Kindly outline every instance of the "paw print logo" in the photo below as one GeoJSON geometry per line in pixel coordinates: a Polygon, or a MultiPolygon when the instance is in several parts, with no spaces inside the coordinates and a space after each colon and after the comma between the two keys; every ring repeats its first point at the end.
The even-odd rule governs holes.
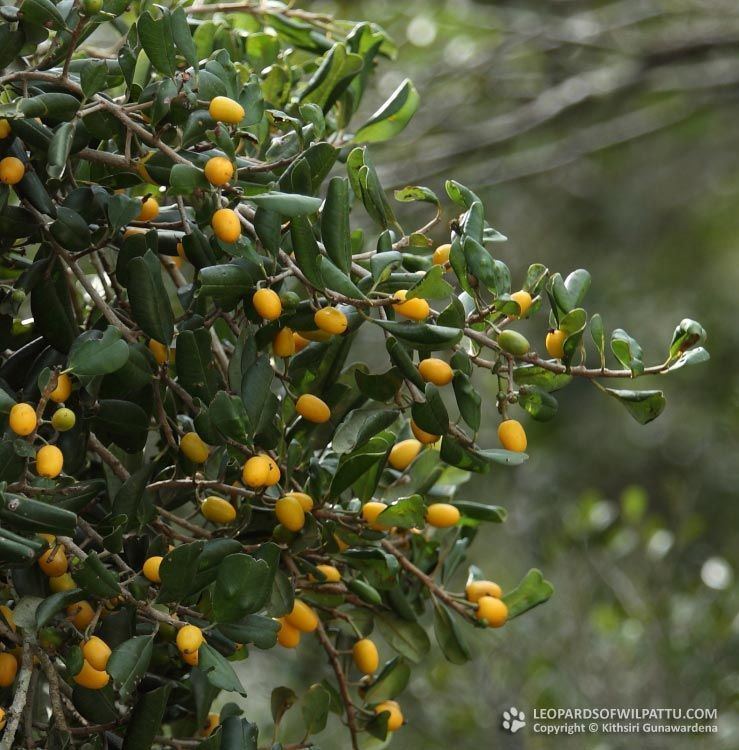
{"type": "Polygon", "coordinates": [[[504,711],[502,717],[502,726],[504,730],[512,734],[516,733],[526,725],[525,718],[525,713],[512,706],[510,709],[504,711]]]}

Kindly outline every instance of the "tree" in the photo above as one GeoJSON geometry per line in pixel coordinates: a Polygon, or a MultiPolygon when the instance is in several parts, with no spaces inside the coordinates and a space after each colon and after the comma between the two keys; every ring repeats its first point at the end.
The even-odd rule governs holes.
{"type": "Polygon", "coordinates": [[[702,327],[690,319],[677,325],[662,364],[645,366],[640,344],[621,328],[607,336],[603,318],[583,307],[591,276],[582,268],[565,277],[534,262],[517,292],[507,266],[491,251],[505,238],[485,221],[483,204],[471,189],[449,179],[448,242],[433,249],[432,234],[446,211],[431,189],[412,185],[394,192],[396,202],[427,204],[432,218],[415,232],[404,229],[378,178],[365,144],[390,139],[403,129],[418,107],[419,95],[408,80],[368,119],[357,114],[368,77],[381,58],[393,56],[392,42],[377,25],[345,22],[280,4],[199,5],[130,13],[119,0],[58,6],[46,0],[26,0],[3,11],[0,237],[2,267],[0,405],[7,426],[0,454],[0,558],[4,563],[0,684],[7,697],[1,746],[259,748],[258,729],[233,702],[210,714],[219,692],[245,692],[234,666],[252,648],[321,646],[328,661],[327,675],[300,696],[278,685],[271,695],[276,738],[284,712],[300,701],[306,736],[284,747],[308,747],[334,711],[347,726],[352,745],[380,743],[404,723],[398,697],[429,648],[428,621],[444,656],[453,663],[467,662],[466,627],[498,627],[551,597],[552,587],[535,568],[506,593],[471,565],[463,588],[458,577],[481,524],[505,521],[505,508],[456,498],[470,473],[523,464],[528,441],[516,410],[545,422],[558,411],[554,392],[579,378],[594,383],[643,424],[657,417],[666,405],[661,391],[607,387],[598,382],[660,374],[707,359],[702,327]],[[496,381],[500,448],[476,444],[483,411],[477,382],[496,381]],[[546,357],[538,355],[514,326],[525,317],[539,317],[546,357]],[[372,372],[361,357],[385,362],[372,372]]]}

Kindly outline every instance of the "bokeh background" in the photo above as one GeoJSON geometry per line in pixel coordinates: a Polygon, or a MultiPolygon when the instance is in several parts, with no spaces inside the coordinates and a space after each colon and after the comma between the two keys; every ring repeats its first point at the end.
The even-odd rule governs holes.
{"type": "MultiPolygon", "coordinates": [[[[485,499],[509,508],[509,522],[480,534],[474,560],[491,577],[510,589],[532,565],[541,568],[557,590],[551,601],[499,631],[474,636],[476,659],[463,667],[448,665],[438,654],[418,668],[402,704],[409,722],[393,745],[406,750],[517,748],[739,748],[739,620],[738,567],[739,339],[736,302],[739,285],[739,7],[734,0],[517,0],[491,3],[468,0],[353,0],[310,3],[310,9],[382,24],[398,42],[398,62],[381,64],[368,107],[381,103],[406,75],[415,80],[423,104],[402,137],[373,151],[385,188],[423,183],[441,195],[448,176],[467,184],[484,199],[490,222],[511,239],[495,248],[521,281],[529,262],[539,261],[564,274],[583,266],[594,276],[586,307],[603,314],[607,328],[623,327],[640,341],[649,364],[663,361],[674,326],[685,316],[699,320],[708,331],[711,362],[642,383],[666,390],[668,409],[654,422],[642,428],[619,405],[585,382],[562,391],[558,418],[546,424],[528,423],[531,459],[525,466],[473,480],[464,490],[465,499],[485,499]],[[721,713],[718,736],[536,736],[526,729],[511,737],[500,730],[500,713],[511,704],[528,713],[536,707],[620,706],[717,707],[721,713]]],[[[248,714],[256,720],[269,709],[262,699],[278,674],[295,690],[317,680],[323,665],[320,653],[312,660],[302,654],[254,655],[247,665],[248,714]]],[[[321,735],[323,750],[345,746],[336,726],[321,735]]],[[[541,351],[544,334],[542,321],[521,329],[541,351]]],[[[493,444],[497,418],[491,410],[482,443],[493,444]]],[[[494,396],[493,383],[478,383],[486,396],[494,396]]]]}

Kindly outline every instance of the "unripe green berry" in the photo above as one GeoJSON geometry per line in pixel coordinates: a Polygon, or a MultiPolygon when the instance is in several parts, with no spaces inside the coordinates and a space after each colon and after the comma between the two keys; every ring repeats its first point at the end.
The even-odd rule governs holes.
{"type": "Polygon", "coordinates": [[[58,432],[64,432],[73,428],[76,422],[76,415],[70,408],[59,408],[52,416],[52,425],[58,432]]]}

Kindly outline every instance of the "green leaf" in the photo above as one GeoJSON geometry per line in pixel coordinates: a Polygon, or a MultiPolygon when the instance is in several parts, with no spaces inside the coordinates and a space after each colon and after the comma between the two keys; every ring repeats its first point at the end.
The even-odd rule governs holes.
{"type": "Polygon", "coordinates": [[[214,398],[209,407],[209,415],[217,430],[223,437],[233,439],[242,444],[246,442],[249,430],[249,419],[243,402],[240,397],[229,394],[224,391],[219,391],[214,398]]]}
{"type": "Polygon", "coordinates": [[[203,672],[210,683],[214,686],[223,690],[231,692],[236,692],[245,696],[246,692],[231,665],[220,653],[204,642],[199,649],[199,659],[198,668],[203,672]]]}
{"type": "Polygon", "coordinates": [[[669,355],[670,359],[674,359],[677,355],[705,342],[707,336],[705,331],[701,325],[696,321],[686,318],[681,321],[674,331],[669,351],[669,355]]]}
{"type": "Polygon", "coordinates": [[[369,473],[374,469],[384,464],[392,445],[390,441],[381,436],[375,436],[364,445],[350,453],[342,456],[337,470],[331,482],[330,491],[331,497],[336,497],[351,486],[361,477],[369,473]]]}
{"type": "Polygon", "coordinates": [[[331,695],[324,687],[319,684],[313,684],[302,698],[301,705],[302,714],[307,734],[311,735],[319,733],[325,729],[331,702],[331,695]]]}
{"type": "Polygon", "coordinates": [[[219,377],[215,368],[211,346],[211,338],[207,330],[203,328],[192,330],[187,330],[180,333],[177,340],[176,355],[176,365],[179,384],[189,393],[207,402],[211,401],[217,390],[219,382],[219,377]]]}
{"type": "Polygon", "coordinates": [[[386,348],[392,361],[399,369],[403,377],[408,380],[422,390],[425,388],[425,383],[411,357],[406,350],[404,346],[399,343],[398,340],[391,336],[386,339],[386,348]]]}
{"type": "Polygon", "coordinates": [[[554,594],[554,589],[551,583],[543,578],[541,571],[537,569],[531,569],[515,589],[504,595],[501,600],[507,605],[509,620],[534,607],[547,601],[554,594]]]}
{"type": "Polygon", "coordinates": [[[397,527],[406,529],[423,527],[425,520],[425,505],[423,499],[420,495],[415,494],[407,497],[401,498],[381,512],[378,517],[378,522],[387,527],[397,527]]]}
{"type": "Polygon", "coordinates": [[[367,703],[374,703],[395,698],[405,690],[410,679],[411,669],[405,660],[401,657],[397,657],[387,662],[373,683],[366,691],[365,698],[367,703]]]}
{"type": "Polygon", "coordinates": [[[517,384],[521,386],[534,386],[548,392],[558,391],[568,385],[572,380],[572,376],[565,373],[554,373],[548,370],[535,365],[523,365],[515,368],[514,373],[514,379],[517,384]]]}
{"type": "Polygon", "coordinates": [[[128,278],[127,289],[133,317],[146,335],[165,345],[169,345],[174,335],[174,319],[167,293],[162,280],[160,262],[151,249],[142,257],[133,257],[128,264],[128,278]]]}
{"type": "Polygon", "coordinates": [[[246,719],[235,716],[229,716],[222,722],[221,739],[219,750],[257,750],[258,746],[258,728],[256,724],[250,722],[246,719]]]}
{"type": "Polygon", "coordinates": [[[315,213],[320,208],[322,200],[316,197],[296,194],[276,192],[265,192],[257,195],[248,196],[248,200],[261,208],[273,211],[287,218],[293,218],[315,213]]]}
{"type": "Polygon", "coordinates": [[[82,597],[82,592],[78,587],[72,590],[55,593],[41,601],[35,611],[35,624],[37,628],[42,628],[49,624],[56,614],[64,609],[69,605],[79,601],[82,597]]]}
{"type": "Polygon", "coordinates": [[[408,289],[406,299],[412,299],[418,297],[426,299],[445,299],[454,293],[454,289],[448,282],[443,279],[444,271],[442,267],[437,265],[432,267],[421,279],[408,289]]]}
{"type": "Polygon", "coordinates": [[[701,363],[709,360],[710,356],[707,350],[702,347],[699,347],[685,352],[669,366],[666,372],[670,372],[679,369],[684,366],[701,363]]]}
{"type": "Polygon", "coordinates": [[[58,127],[49,145],[47,157],[47,172],[52,179],[61,179],[65,172],[71,151],[76,125],[72,122],[65,122],[58,127]]]}
{"type": "Polygon", "coordinates": [[[218,629],[227,637],[239,643],[246,644],[252,643],[260,649],[269,649],[275,645],[280,624],[271,617],[252,614],[245,617],[241,622],[233,624],[220,623],[218,629]]]}
{"type": "Polygon", "coordinates": [[[333,291],[355,300],[364,300],[366,297],[363,292],[359,289],[351,279],[349,275],[345,273],[330,260],[327,257],[318,255],[317,264],[318,271],[322,279],[322,288],[333,291]]]}
{"type": "Polygon", "coordinates": [[[86,221],[78,212],[60,205],[57,209],[57,218],[49,227],[51,233],[57,242],[65,248],[74,251],[81,251],[87,249],[91,243],[91,236],[90,229],[86,221]]]}
{"type": "Polygon", "coordinates": [[[385,641],[397,652],[413,663],[419,663],[429,651],[430,647],[429,637],[423,627],[416,622],[406,621],[389,614],[384,613],[375,618],[377,627],[385,641]]]}
{"type": "Polygon", "coordinates": [[[589,325],[590,333],[593,341],[599,354],[601,368],[605,368],[606,361],[605,358],[605,333],[604,326],[601,315],[597,313],[591,317],[589,325]]]}
{"type": "Polygon", "coordinates": [[[102,598],[110,598],[117,595],[121,591],[117,575],[105,566],[96,553],[92,552],[87,557],[79,568],[74,571],[74,580],[87,594],[102,598]]]}
{"type": "Polygon", "coordinates": [[[76,339],[70,350],[67,365],[67,369],[83,380],[89,378],[114,372],[124,366],[128,360],[130,351],[128,344],[123,340],[119,330],[109,325],[99,337],[97,331],[87,332],[76,339]]]}
{"type": "Polygon", "coordinates": [[[244,262],[236,262],[225,264],[208,266],[201,269],[199,278],[200,282],[200,295],[211,297],[225,309],[230,310],[251,290],[259,277],[256,272],[256,267],[252,268],[244,262]]]}
{"type": "Polygon", "coordinates": [[[355,134],[355,140],[366,142],[378,142],[387,140],[402,132],[417,110],[420,102],[420,97],[413,84],[409,79],[405,79],[387,100],[355,134]]]}
{"type": "Polygon", "coordinates": [[[292,218],[290,225],[290,232],[295,260],[298,266],[310,283],[320,290],[323,286],[323,279],[318,262],[320,251],[310,221],[303,216],[297,216],[292,218]]]}
{"type": "Polygon", "coordinates": [[[135,452],[143,449],[147,438],[149,423],[149,415],[137,404],[130,401],[115,399],[100,399],[98,403],[93,422],[94,429],[102,439],[115,443],[128,452],[135,452]]]}
{"type": "Polygon", "coordinates": [[[187,17],[181,5],[171,11],[170,20],[172,35],[176,46],[187,62],[191,66],[197,71],[199,58],[197,50],[187,21],[187,17]]]}
{"type": "Polygon", "coordinates": [[[458,371],[454,373],[453,382],[453,387],[458,407],[461,415],[464,420],[475,433],[479,430],[481,421],[481,396],[473,385],[470,378],[462,372],[458,371]]]}
{"type": "Polygon", "coordinates": [[[495,506],[469,501],[461,501],[455,500],[453,504],[465,518],[469,518],[478,521],[497,523],[501,523],[505,522],[507,515],[506,509],[500,506],[495,506]]]}
{"type": "Polygon", "coordinates": [[[80,84],[84,94],[88,99],[105,88],[107,73],[107,65],[105,60],[92,60],[85,63],[80,72],[80,84]]]}
{"type": "Polygon", "coordinates": [[[446,659],[453,664],[463,664],[470,660],[471,656],[469,647],[459,627],[459,623],[453,614],[442,604],[434,602],[434,630],[437,642],[446,659]]]}
{"type": "Polygon", "coordinates": [[[136,218],[140,210],[140,201],[137,200],[125,194],[115,194],[110,196],[106,207],[110,228],[112,232],[116,232],[123,227],[136,218]]]}
{"type": "Polygon", "coordinates": [[[132,693],[138,682],[148,669],[153,651],[153,638],[149,636],[138,636],[125,641],[114,649],[109,659],[106,669],[124,698],[132,693]]]}
{"type": "Polygon", "coordinates": [[[298,702],[298,697],[294,690],[288,687],[278,686],[272,690],[270,703],[272,719],[275,725],[279,725],[286,712],[294,705],[298,702]]]}
{"type": "Polygon", "coordinates": [[[368,373],[361,369],[356,369],[354,373],[355,380],[358,388],[361,393],[371,399],[382,402],[387,402],[393,399],[404,381],[398,369],[394,367],[384,373],[374,374],[368,373]]]}
{"type": "Polygon", "coordinates": [[[24,118],[32,119],[37,118],[44,120],[48,118],[61,121],[70,121],[75,117],[80,107],[80,101],[75,97],[69,94],[53,92],[40,94],[29,98],[21,98],[7,105],[0,106],[1,115],[10,114],[17,108],[24,118]]]}
{"type": "Polygon", "coordinates": [[[172,168],[169,177],[169,186],[170,192],[175,195],[190,195],[194,190],[199,189],[208,190],[209,184],[203,172],[203,171],[192,165],[182,164],[175,164],[172,168]]]}
{"type": "Polygon", "coordinates": [[[613,397],[623,404],[635,420],[641,424],[646,424],[657,418],[665,408],[666,400],[663,392],[657,390],[639,391],[602,388],[604,392],[613,397]]]}
{"type": "Polygon", "coordinates": [[[453,347],[462,338],[462,332],[458,329],[422,323],[409,323],[394,321],[373,320],[373,322],[399,339],[416,346],[439,350],[453,347]]]}
{"type": "Polygon", "coordinates": [[[440,454],[441,460],[453,466],[477,473],[486,473],[495,464],[516,466],[528,460],[528,454],[509,451],[501,449],[490,449],[484,450],[474,449],[464,446],[455,438],[448,435],[443,436],[440,454]]]}
{"type": "Polygon", "coordinates": [[[156,736],[161,733],[160,729],[172,685],[167,684],[148,692],[140,695],[130,715],[130,720],[127,726],[122,746],[123,750],[150,750],[156,736]]]}
{"type": "Polygon", "coordinates": [[[400,414],[399,410],[391,409],[381,409],[366,407],[349,412],[337,429],[332,440],[332,448],[338,453],[349,453],[359,446],[364,444],[372,437],[394,423],[400,414]]]}
{"type": "Polygon", "coordinates": [[[140,43],[152,64],[159,72],[166,76],[172,77],[176,69],[175,47],[169,11],[165,11],[164,15],[156,20],[148,10],[140,15],[137,22],[137,30],[140,43]]]}
{"type": "Polygon", "coordinates": [[[413,420],[421,429],[434,435],[443,435],[449,430],[449,416],[441,396],[439,388],[432,383],[427,383],[425,390],[425,402],[415,402],[412,406],[412,412],[413,420]]]}
{"type": "Polygon", "coordinates": [[[641,347],[637,342],[622,329],[615,329],[612,334],[611,339],[611,348],[613,353],[619,361],[623,365],[631,370],[633,376],[637,376],[642,374],[644,370],[643,356],[641,347]]]}
{"type": "Polygon", "coordinates": [[[362,70],[363,60],[359,55],[348,52],[346,45],[342,43],[336,43],[329,51],[312,77],[300,95],[300,102],[312,102],[318,104],[325,114],[337,100],[350,83],[352,78],[362,70]]]}
{"type": "Polygon", "coordinates": [[[49,0],[23,0],[19,8],[23,15],[23,21],[35,25],[44,26],[48,21],[55,29],[63,29],[65,26],[64,19],[54,3],[49,0]]]}
{"type": "Polygon", "coordinates": [[[265,561],[255,559],[247,554],[233,554],[228,556],[220,563],[213,596],[213,610],[215,618],[220,622],[231,623],[236,622],[246,615],[255,613],[266,605],[271,593],[272,575],[269,567],[265,561]]]}
{"type": "Polygon", "coordinates": [[[204,542],[200,541],[187,544],[179,545],[165,555],[160,567],[161,584],[157,602],[171,602],[183,600],[189,593],[194,579],[198,571],[199,559],[203,552],[204,542]]]}
{"type": "Polygon", "coordinates": [[[438,206],[440,205],[439,199],[433,191],[423,186],[408,186],[394,191],[394,198],[400,202],[426,202],[438,206]]]}
{"type": "Polygon", "coordinates": [[[558,403],[556,399],[544,390],[531,386],[527,386],[520,389],[519,398],[519,404],[535,419],[539,421],[548,421],[554,417],[558,410],[558,403]]]}
{"type": "Polygon", "coordinates": [[[328,186],[326,198],[321,216],[321,236],[328,255],[336,266],[347,274],[350,270],[351,264],[350,212],[349,193],[349,184],[347,178],[337,177],[331,179],[328,186]]]}

